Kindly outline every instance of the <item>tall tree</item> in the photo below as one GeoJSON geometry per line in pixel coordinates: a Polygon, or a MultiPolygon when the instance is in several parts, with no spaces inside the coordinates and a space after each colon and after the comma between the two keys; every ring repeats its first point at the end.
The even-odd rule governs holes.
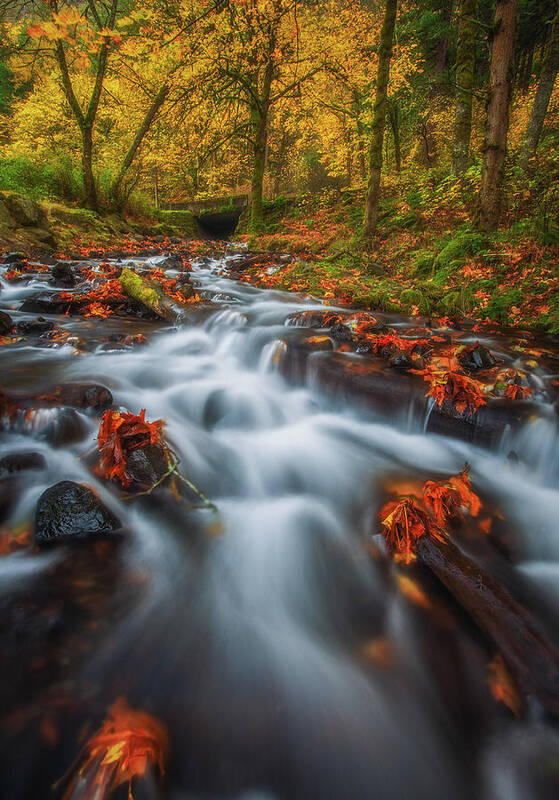
{"type": "Polygon", "coordinates": [[[474,82],[476,32],[476,20],[478,0],[462,0],[458,25],[457,53],[456,58],[456,84],[454,129],[452,159],[452,170],[455,176],[464,172],[468,164],[472,119],[472,105],[474,82]]]}
{"type": "Polygon", "coordinates": [[[518,0],[497,0],[494,20],[489,81],[489,94],[486,119],[481,188],[480,226],[487,231],[495,230],[499,224],[502,202],[502,187],[504,174],[511,94],[514,45],[518,0]]]}
{"type": "Polygon", "coordinates": [[[386,0],[385,10],[380,39],[378,58],[378,67],[369,156],[369,175],[365,208],[363,238],[366,245],[371,247],[377,224],[380,190],[380,184],[383,156],[383,148],[384,132],[388,107],[388,86],[390,74],[390,67],[397,10],[397,0],[386,0]]]}
{"type": "Polygon", "coordinates": [[[523,166],[527,166],[529,159],[535,155],[543,127],[545,118],[559,69],[559,11],[553,20],[550,38],[547,46],[540,77],[532,108],[529,122],[523,140],[521,157],[523,166]]]}

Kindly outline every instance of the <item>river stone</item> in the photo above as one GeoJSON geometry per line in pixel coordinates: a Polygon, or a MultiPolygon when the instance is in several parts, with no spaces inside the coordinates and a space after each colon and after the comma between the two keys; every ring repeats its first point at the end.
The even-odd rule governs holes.
{"type": "Polygon", "coordinates": [[[48,292],[42,292],[35,297],[25,299],[19,310],[23,312],[59,314],[64,312],[68,305],[68,302],[60,299],[58,295],[48,292]]]}
{"type": "Polygon", "coordinates": [[[24,260],[25,256],[22,252],[8,252],[3,257],[3,264],[12,264],[20,263],[24,260]]]}
{"type": "Polygon", "coordinates": [[[104,537],[120,529],[120,523],[118,519],[87,486],[70,481],[64,480],[46,489],[38,500],[34,525],[34,539],[37,544],[46,544],[76,540],[92,537],[104,537]]]}
{"type": "Polygon", "coordinates": [[[0,335],[7,335],[12,331],[13,327],[13,321],[11,317],[6,313],[0,310],[0,335]]]}
{"type": "Polygon", "coordinates": [[[17,325],[17,329],[18,333],[29,335],[38,335],[54,329],[55,326],[53,322],[46,320],[43,317],[39,317],[31,320],[22,320],[17,325]]]}
{"type": "Polygon", "coordinates": [[[56,285],[67,287],[73,287],[76,283],[76,278],[73,272],[71,264],[68,262],[57,262],[52,268],[51,272],[52,278],[52,282],[56,285]]]}
{"type": "Polygon", "coordinates": [[[490,350],[482,345],[478,344],[474,347],[465,349],[457,354],[457,358],[460,364],[466,371],[473,372],[494,366],[497,362],[490,350]]]}
{"type": "Polygon", "coordinates": [[[166,455],[163,449],[160,445],[154,443],[134,450],[127,456],[126,463],[126,471],[134,482],[147,489],[151,488],[169,471],[169,467],[166,455]]]}
{"type": "Polygon", "coordinates": [[[400,371],[406,371],[414,367],[414,363],[412,359],[408,354],[403,351],[398,351],[392,355],[389,360],[389,366],[394,369],[400,371]]]}
{"type": "Polygon", "coordinates": [[[26,451],[9,454],[0,459],[0,480],[12,474],[30,470],[40,470],[46,468],[46,460],[42,454],[34,451],[26,451]]]}
{"type": "Polygon", "coordinates": [[[37,226],[43,217],[43,213],[39,203],[26,196],[12,193],[4,196],[4,201],[10,213],[19,225],[26,227],[29,226],[37,226]]]}

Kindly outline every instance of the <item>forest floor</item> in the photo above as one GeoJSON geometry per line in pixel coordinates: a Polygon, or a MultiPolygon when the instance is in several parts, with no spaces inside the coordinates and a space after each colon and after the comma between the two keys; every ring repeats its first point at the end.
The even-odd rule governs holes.
{"type": "Polygon", "coordinates": [[[434,189],[424,184],[400,182],[388,187],[381,206],[376,251],[372,254],[364,253],[358,234],[364,200],[357,192],[337,191],[293,201],[276,201],[268,206],[265,227],[261,233],[247,237],[250,250],[291,252],[296,258],[284,267],[270,267],[266,260],[246,271],[242,279],[263,287],[301,291],[349,306],[412,314],[475,318],[479,321],[559,333],[559,233],[545,214],[514,214],[497,233],[489,235],[478,231],[467,213],[464,192],[456,184],[434,189]]]}

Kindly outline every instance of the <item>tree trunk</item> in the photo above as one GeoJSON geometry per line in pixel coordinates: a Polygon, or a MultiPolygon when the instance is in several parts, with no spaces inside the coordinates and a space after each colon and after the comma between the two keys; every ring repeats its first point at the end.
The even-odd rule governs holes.
{"type": "Polygon", "coordinates": [[[458,30],[456,65],[456,94],[452,161],[452,171],[455,176],[465,171],[468,165],[469,151],[471,133],[476,33],[476,21],[478,0],[462,0],[458,30]]]}
{"type": "Polygon", "coordinates": [[[92,126],[85,126],[81,128],[82,138],[82,168],[84,185],[85,201],[86,207],[97,212],[98,206],[98,202],[96,186],[93,170],[93,151],[92,126]]]}
{"type": "Polygon", "coordinates": [[[388,106],[387,91],[389,79],[393,39],[397,9],[397,0],[386,0],[385,12],[381,34],[379,53],[379,59],[369,158],[369,175],[364,220],[363,238],[366,245],[370,248],[376,231],[380,191],[380,182],[382,166],[384,130],[388,106]]]}
{"type": "Polygon", "coordinates": [[[250,225],[251,229],[255,229],[259,227],[263,220],[263,183],[265,170],[266,156],[267,132],[267,114],[265,117],[260,113],[256,112],[254,117],[255,121],[254,127],[255,135],[253,146],[253,165],[251,183],[251,202],[250,225]]]}
{"type": "Polygon", "coordinates": [[[523,139],[521,158],[522,164],[525,169],[530,159],[535,155],[542,131],[545,118],[559,68],[559,12],[553,22],[551,37],[542,66],[541,74],[533,104],[530,119],[523,139]]]}
{"type": "Polygon", "coordinates": [[[122,184],[125,176],[132,163],[137,152],[142,142],[149,130],[161,107],[165,101],[169,92],[169,85],[163,85],[155,97],[144,118],[123,160],[120,168],[111,188],[111,195],[113,200],[118,207],[122,204],[122,184]]]}
{"type": "Polygon", "coordinates": [[[495,12],[489,82],[489,98],[488,102],[484,145],[481,190],[480,226],[483,230],[492,231],[496,229],[499,223],[502,201],[502,187],[505,163],[511,89],[511,79],[518,0],[497,0],[495,12]]]}
{"type": "Polygon", "coordinates": [[[446,62],[448,46],[448,28],[452,15],[454,0],[445,0],[440,13],[445,25],[446,30],[438,42],[435,53],[434,75],[437,79],[437,83],[440,83],[440,79],[446,67],[446,62]]]}

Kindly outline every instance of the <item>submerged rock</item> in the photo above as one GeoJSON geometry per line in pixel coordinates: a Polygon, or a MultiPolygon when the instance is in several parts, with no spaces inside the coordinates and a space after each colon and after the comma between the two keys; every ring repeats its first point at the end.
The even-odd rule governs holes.
{"type": "Polygon", "coordinates": [[[29,470],[40,470],[46,468],[46,460],[42,454],[34,451],[22,451],[24,452],[12,453],[7,455],[0,459],[0,480],[13,474],[29,470]]]}
{"type": "Polygon", "coordinates": [[[12,331],[14,323],[10,315],[0,310],[0,335],[7,335],[12,331]]]}
{"type": "Polygon", "coordinates": [[[22,304],[19,310],[25,312],[58,314],[64,312],[68,305],[68,301],[61,300],[58,294],[46,292],[42,292],[35,297],[27,298],[22,304]]]}
{"type": "Polygon", "coordinates": [[[121,527],[118,519],[87,486],[66,480],[47,488],[38,500],[34,525],[34,538],[36,543],[47,544],[94,537],[102,537],[112,534],[121,527]]]}
{"type": "Polygon", "coordinates": [[[67,287],[73,287],[76,283],[76,277],[73,272],[72,265],[68,262],[57,262],[52,268],[51,272],[52,276],[52,282],[56,285],[67,287]]]}
{"type": "Polygon", "coordinates": [[[17,323],[17,331],[22,334],[30,335],[38,335],[54,329],[55,325],[54,322],[46,320],[42,317],[37,317],[39,318],[28,320],[23,320],[17,323]]]}

